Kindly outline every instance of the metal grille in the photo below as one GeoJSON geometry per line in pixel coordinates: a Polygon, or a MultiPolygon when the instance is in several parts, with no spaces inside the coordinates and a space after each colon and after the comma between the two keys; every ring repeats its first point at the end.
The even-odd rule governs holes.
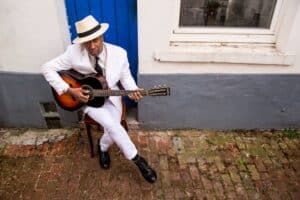
{"type": "Polygon", "coordinates": [[[56,105],[54,102],[42,102],[41,104],[40,102],[41,111],[42,115],[44,118],[47,125],[47,128],[52,129],[57,128],[61,128],[61,125],[59,113],[58,113],[56,105]]]}
{"type": "Polygon", "coordinates": [[[48,128],[50,129],[61,128],[60,118],[56,118],[56,117],[53,118],[49,117],[45,117],[45,120],[48,128]]]}
{"type": "Polygon", "coordinates": [[[56,106],[54,102],[45,102],[47,103],[42,103],[42,107],[43,105],[44,110],[46,113],[53,112],[57,112],[57,110],[56,106]]]}

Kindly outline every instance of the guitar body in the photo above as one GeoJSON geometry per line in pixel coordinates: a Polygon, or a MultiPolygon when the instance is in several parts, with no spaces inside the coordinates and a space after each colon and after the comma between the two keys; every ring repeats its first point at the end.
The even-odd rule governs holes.
{"type": "MultiPolygon", "coordinates": [[[[62,71],[58,72],[62,79],[68,84],[69,84],[71,88],[78,88],[88,86],[94,89],[100,89],[107,90],[108,86],[106,81],[104,77],[99,75],[83,75],[73,70],[69,70],[65,71],[62,71]]],[[[109,97],[98,97],[90,96],[90,100],[86,103],[85,104],[80,102],[75,99],[69,94],[65,93],[61,95],[58,95],[54,89],[52,87],[52,91],[55,99],[59,106],[66,110],[70,111],[74,111],[80,108],[84,105],[86,105],[94,107],[100,107],[104,104],[105,100],[109,97]]]]}

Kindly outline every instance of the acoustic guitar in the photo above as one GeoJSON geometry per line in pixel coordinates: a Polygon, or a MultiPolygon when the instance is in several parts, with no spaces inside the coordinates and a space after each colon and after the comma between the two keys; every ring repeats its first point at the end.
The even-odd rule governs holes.
{"type": "MultiPolygon", "coordinates": [[[[87,91],[88,96],[89,94],[89,99],[87,103],[83,103],[75,99],[69,94],[65,93],[59,96],[56,91],[52,87],[52,91],[55,99],[59,106],[66,110],[70,111],[74,111],[80,108],[84,105],[87,105],[93,107],[101,107],[109,96],[126,96],[135,91],[127,90],[110,90],[106,81],[104,77],[100,75],[96,74],[83,75],[74,70],[67,70],[58,72],[60,76],[66,83],[70,85],[71,88],[78,88],[80,87],[87,91]]],[[[170,87],[164,87],[160,86],[147,90],[141,90],[140,93],[144,96],[170,96],[170,87]]]]}

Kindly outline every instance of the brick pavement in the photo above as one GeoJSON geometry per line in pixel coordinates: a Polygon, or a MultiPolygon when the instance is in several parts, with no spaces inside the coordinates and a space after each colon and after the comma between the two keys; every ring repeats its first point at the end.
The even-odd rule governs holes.
{"type": "MultiPolygon", "coordinates": [[[[147,158],[152,166],[157,170],[159,179],[156,183],[152,185],[145,182],[134,164],[126,160],[115,145],[110,151],[112,161],[110,170],[100,170],[97,158],[90,158],[87,138],[82,129],[72,129],[70,135],[62,130],[56,130],[68,136],[62,139],[48,141],[44,139],[40,142],[40,136],[32,139],[36,142],[32,144],[20,143],[3,143],[3,136],[1,145],[0,176],[0,199],[116,199],[226,199],[300,199],[300,141],[298,132],[294,132],[285,134],[281,131],[222,131],[188,130],[160,131],[133,129],[130,134],[142,155],[147,158]]],[[[1,136],[6,135],[7,140],[10,130],[0,130],[1,136]]],[[[13,142],[25,133],[15,134],[13,142]]]]}

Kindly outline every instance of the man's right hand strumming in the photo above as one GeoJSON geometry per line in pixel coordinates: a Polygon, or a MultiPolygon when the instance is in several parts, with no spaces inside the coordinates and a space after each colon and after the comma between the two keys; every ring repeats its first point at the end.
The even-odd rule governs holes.
{"type": "Polygon", "coordinates": [[[81,88],[69,88],[67,91],[68,95],[69,94],[77,100],[83,103],[87,103],[89,99],[89,95],[86,95],[87,92],[89,92],[81,88]]]}

